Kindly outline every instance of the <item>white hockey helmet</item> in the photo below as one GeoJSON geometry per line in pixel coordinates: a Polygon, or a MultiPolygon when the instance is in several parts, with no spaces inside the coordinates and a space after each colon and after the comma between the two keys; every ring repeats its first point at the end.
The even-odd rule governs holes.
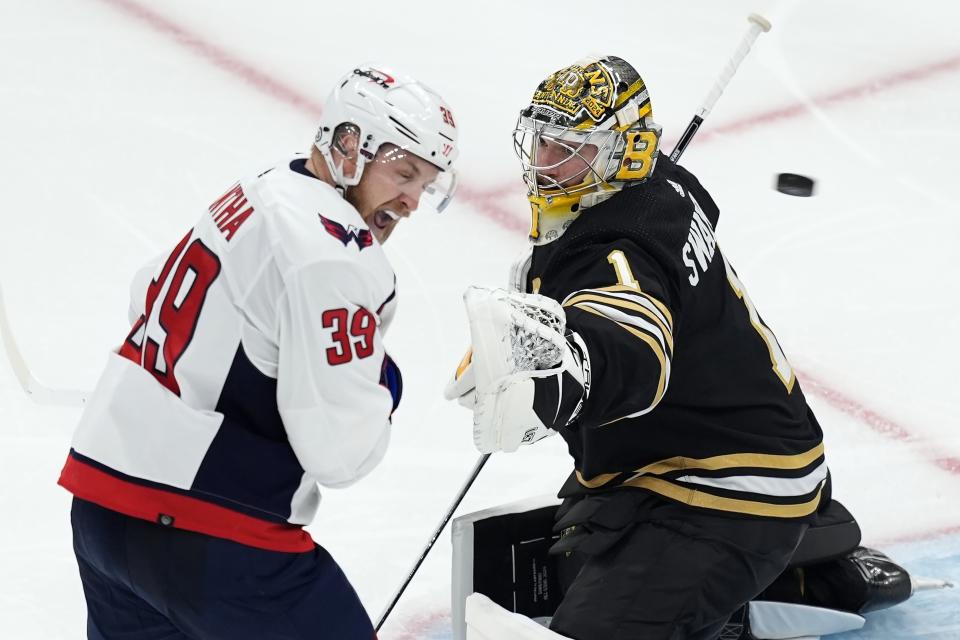
{"type": "Polygon", "coordinates": [[[409,76],[380,65],[365,64],[356,68],[339,80],[327,99],[320,126],[315,139],[315,146],[323,156],[336,185],[342,189],[358,184],[366,163],[374,159],[381,144],[390,143],[434,165],[441,170],[437,178],[427,189],[424,195],[430,206],[440,212],[449,204],[456,187],[456,176],[452,165],[458,154],[456,125],[450,108],[436,92],[409,76]],[[356,169],[351,176],[344,175],[342,163],[335,162],[330,147],[336,145],[338,129],[343,126],[356,128],[360,143],[356,169]]]}

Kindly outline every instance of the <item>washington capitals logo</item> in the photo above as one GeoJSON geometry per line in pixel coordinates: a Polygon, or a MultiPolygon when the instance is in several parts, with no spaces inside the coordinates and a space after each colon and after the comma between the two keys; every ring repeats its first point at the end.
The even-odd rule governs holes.
{"type": "Polygon", "coordinates": [[[359,68],[354,69],[353,74],[365,77],[385,89],[389,89],[395,82],[395,79],[390,75],[385,72],[369,67],[359,68]]]}
{"type": "Polygon", "coordinates": [[[327,232],[342,242],[345,248],[351,240],[355,241],[360,251],[373,244],[373,234],[367,229],[360,229],[352,225],[345,227],[337,222],[318,214],[321,221],[327,232]]]}

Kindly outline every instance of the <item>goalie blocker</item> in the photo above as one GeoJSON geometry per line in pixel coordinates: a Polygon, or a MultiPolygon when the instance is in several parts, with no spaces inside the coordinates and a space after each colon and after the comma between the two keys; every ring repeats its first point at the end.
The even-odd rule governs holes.
{"type": "MultiPolygon", "coordinates": [[[[453,546],[452,613],[455,640],[482,640],[505,637],[539,640],[557,640],[563,637],[545,627],[580,567],[579,552],[565,552],[560,533],[554,531],[559,500],[543,496],[458,517],[452,528],[453,546]]],[[[841,503],[833,501],[804,535],[788,567],[772,585],[732,617],[721,637],[726,639],[811,638],[860,628],[865,623],[861,613],[894,606],[911,596],[911,579],[907,572],[881,553],[860,546],[860,528],[841,503]]]]}

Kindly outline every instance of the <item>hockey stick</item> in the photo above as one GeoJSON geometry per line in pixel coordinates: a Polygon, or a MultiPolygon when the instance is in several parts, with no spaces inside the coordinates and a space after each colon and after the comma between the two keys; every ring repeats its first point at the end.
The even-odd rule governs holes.
{"type": "Polygon", "coordinates": [[[50,388],[39,381],[30,371],[15,341],[8,321],[2,289],[0,287],[0,333],[10,365],[20,385],[26,394],[30,396],[33,401],[39,404],[65,406],[82,406],[85,402],[89,393],[77,390],[50,388]]]}
{"type": "MultiPolygon", "coordinates": [[[[768,31],[771,27],[769,21],[758,15],[752,14],[747,18],[751,24],[748,31],[695,116],[690,123],[670,156],[672,161],[677,161],[720,96],[760,33],[768,31]]],[[[421,565],[454,512],[477,477],[491,454],[484,454],[478,460],[470,476],[466,481],[413,567],[382,614],[376,626],[376,631],[379,631],[421,565]]]]}
{"type": "Polygon", "coordinates": [[[404,581],[397,590],[394,596],[383,612],[374,630],[378,632],[397,603],[442,532],[446,525],[485,465],[491,454],[487,453],[482,455],[477,461],[470,475],[462,487],[437,528],[436,528],[426,546],[404,581]]]}
{"type": "Polygon", "coordinates": [[[759,35],[770,30],[772,25],[768,20],[757,14],[749,14],[748,19],[750,25],[738,47],[723,69],[695,115],[690,122],[670,155],[670,160],[676,162],[689,144],[703,122],[709,114],[759,35]]]}
{"type": "Polygon", "coordinates": [[[922,591],[938,590],[942,589],[951,588],[955,586],[952,582],[945,580],[929,578],[911,578],[911,595],[915,594],[922,591]]]}

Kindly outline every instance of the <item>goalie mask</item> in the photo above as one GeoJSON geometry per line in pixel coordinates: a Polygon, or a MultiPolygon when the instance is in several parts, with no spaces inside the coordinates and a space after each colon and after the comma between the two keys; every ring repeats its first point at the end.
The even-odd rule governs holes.
{"type": "Polygon", "coordinates": [[[438,176],[425,190],[421,204],[441,212],[452,199],[456,186],[456,176],[452,165],[458,154],[457,130],[451,110],[436,92],[413,78],[379,65],[361,65],[340,79],[325,103],[322,121],[316,136],[315,145],[323,157],[334,181],[341,191],[358,184],[367,162],[392,162],[402,158],[408,153],[415,155],[440,169],[438,176]],[[337,162],[331,152],[334,148],[343,155],[348,155],[341,142],[343,134],[354,136],[359,140],[356,169],[349,175],[345,175],[343,161],[337,162]],[[377,153],[383,144],[392,144],[396,149],[384,154],[377,153]]]}
{"type": "Polygon", "coordinates": [[[642,181],[651,175],[656,161],[661,128],[652,121],[652,107],[645,84],[635,69],[621,58],[606,56],[584,60],[549,75],[538,87],[529,105],[521,112],[514,134],[514,147],[522,163],[532,215],[530,238],[534,244],[544,244],[557,239],[583,210],[603,201],[630,183],[642,181]]]}

